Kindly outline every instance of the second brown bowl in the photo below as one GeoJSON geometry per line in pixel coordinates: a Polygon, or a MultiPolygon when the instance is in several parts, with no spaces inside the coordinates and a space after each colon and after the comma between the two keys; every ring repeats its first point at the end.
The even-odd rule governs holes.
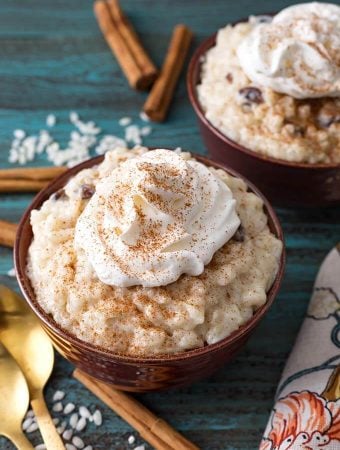
{"type": "Polygon", "coordinates": [[[216,41],[216,34],[203,41],[197,49],[190,62],[187,77],[187,87],[189,98],[197,117],[202,136],[209,153],[213,160],[225,164],[246,176],[275,204],[282,206],[328,206],[340,203],[340,164],[318,164],[296,163],[264,156],[243,146],[232,140],[212,125],[207,119],[198,99],[196,87],[200,79],[202,59],[208,50],[214,46],[216,41]]]}
{"type": "MultiPolygon", "coordinates": [[[[181,353],[165,356],[145,358],[122,356],[109,352],[77,338],[58,326],[51,317],[44,311],[36,300],[34,292],[26,272],[27,253],[32,239],[32,229],[30,223],[30,217],[32,209],[39,209],[45,200],[65,185],[69,179],[81,170],[99,164],[104,158],[100,156],[87,161],[69,170],[60,176],[38,194],[24,214],[18,228],[14,252],[15,266],[19,284],[27,302],[40,321],[59,353],[80,369],[94,377],[111,384],[122,390],[141,392],[151,391],[188,384],[198,379],[209,375],[232,358],[242,348],[273,302],[279,290],[284,271],[285,259],[285,251],[282,252],[279,269],[273,284],[267,295],[267,302],[259,308],[248,322],[223,340],[211,345],[181,353]]],[[[209,166],[223,169],[232,175],[243,179],[248,184],[248,189],[260,197],[263,201],[270,229],[276,237],[283,241],[283,235],[281,227],[276,215],[269,203],[255,187],[236,172],[221,164],[216,163],[197,155],[192,155],[199,161],[209,166]]]]}

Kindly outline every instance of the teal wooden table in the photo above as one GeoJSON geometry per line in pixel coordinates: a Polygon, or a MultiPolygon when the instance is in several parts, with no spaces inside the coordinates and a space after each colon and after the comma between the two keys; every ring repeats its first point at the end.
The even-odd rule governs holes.
{"type": "MultiPolygon", "coordinates": [[[[123,135],[117,120],[123,116],[137,117],[146,95],[131,90],[102,38],[93,16],[91,2],[82,0],[1,0],[0,8],[0,166],[6,167],[13,129],[23,129],[29,133],[36,133],[45,126],[46,114],[54,112],[59,120],[52,134],[65,144],[72,127],[68,120],[69,111],[76,109],[85,120],[95,120],[105,132],[123,135]]],[[[304,315],[317,269],[328,250],[339,240],[340,230],[339,222],[340,208],[324,209],[317,208],[311,210],[293,209],[277,209],[286,237],[288,264],[285,278],[281,292],[270,312],[239,356],[209,379],[179,390],[137,396],[143,403],[205,450],[256,449],[267,420],[280,374],[304,315]]],[[[198,1],[194,0],[126,0],[121,3],[139,32],[146,47],[157,64],[161,63],[173,25],[183,21],[195,31],[194,45],[226,23],[254,13],[262,13],[279,9],[293,2],[281,0],[198,1]]],[[[142,442],[139,438],[132,447],[126,440],[133,430],[77,382],[71,378],[72,366],[57,356],[54,372],[45,392],[50,407],[54,390],[59,389],[66,391],[68,400],[94,408],[98,406],[103,413],[104,423],[98,428],[91,424],[81,435],[95,449],[111,450],[132,448],[142,442]]],[[[183,76],[167,122],[153,127],[153,133],[143,142],[148,146],[183,147],[201,153],[205,152],[187,96],[183,76]]],[[[0,195],[0,218],[18,222],[32,195],[0,195]]],[[[0,282],[17,289],[16,281],[6,274],[12,267],[12,255],[10,249],[0,248],[0,282]]],[[[36,446],[42,440],[36,431],[29,436],[36,446]]],[[[0,449],[13,449],[9,442],[0,438],[0,449]]],[[[48,163],[41,159],[30,165],[48,163]]]]}

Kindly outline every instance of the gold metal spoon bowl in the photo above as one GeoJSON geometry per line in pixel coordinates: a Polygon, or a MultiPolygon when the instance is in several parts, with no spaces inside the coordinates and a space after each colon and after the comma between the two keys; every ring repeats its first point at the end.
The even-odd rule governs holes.
{"type": "Polygon", "coordinates": [[[18,365],[0,342],[0,434],[10,439],[17,448],[21,450],[33,450],[33,447],[24,435],[21,428],[21,424],[27,410],[29,403],[29,390],[24,376],[18,365]]]}
{"type": "Polygon", "coordinates": [[[46,405],[43,395],[43,390],[45,385],[51,374],[54,363],[54,351],[50,340],[42,328],[38,320],[23,299],[13,291],[0,284],[0,339],[4,345],[19,365],[26,379],[28,385],[31,403],[34,412],[44,441],[49,450],[64,450],[65,448],[61,439],[56,430],[46,405]]]}

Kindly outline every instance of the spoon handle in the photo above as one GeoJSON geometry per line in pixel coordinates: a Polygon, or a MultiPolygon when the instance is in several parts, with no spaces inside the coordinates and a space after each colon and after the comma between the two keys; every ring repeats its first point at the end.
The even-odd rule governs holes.
{"type": "Polygon", "coordinates": [[[66,450],[62,440],[57,431],[51,417],[45,402],[42,392],[39,392],[35,397],[31,399],[31,405],[35,414],[42,437],[45,444],[48,450],[66,450]]]}
{"type": "Polygon", "coordinates": [[[34,450],[33,446],[25,436],[20,430],[16,430],[16,431],[6,433],[6,435],[16,447],[17,449],[22,450],[34,450]]]}

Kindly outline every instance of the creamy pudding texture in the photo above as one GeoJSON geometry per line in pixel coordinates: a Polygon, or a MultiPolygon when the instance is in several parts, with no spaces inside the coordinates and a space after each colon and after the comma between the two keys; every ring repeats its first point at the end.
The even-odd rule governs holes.
{"type": "Polygon", "coordinates": [[[315,2],[288,7],[272,18],[267,16],[250,17],[248,21],[233,26],[229,25],[217,32],[216,45],[207,52],[202,65],[201,82],[197,87],[198,97],[207,119],[228,137],[250,149],[269,156],[289,161],[312,163],[340,163],[340,7],[332,4],[315,2]]]}
{"type": "Polygon", "coordinates": [[[150,356],[180,352],[217,342],[243,325],[266,300],[279,266],[282,244],[269,230],[261,199],[248,191],[244,182],[222,171],[204,166],[191,157],[189,153],[178,153],[161,150],[148,152],[146,148],[127,149],[121,148],[107,153],[103,162],[98,166],[80,171],[64,188],[51,196],[39,210],[32,211],[31,222],[34,236],[28,252],[27,271],[39,303],[60,327],[83,340],[116,353],[134,356],[150,356]],[[142,258],[135,246],[142,235],[144,240],[142,258]],[[156,237],[144,224],[156,224],[156,237]],[[150,287],[156,281],[165,284],[150,287]]]}

